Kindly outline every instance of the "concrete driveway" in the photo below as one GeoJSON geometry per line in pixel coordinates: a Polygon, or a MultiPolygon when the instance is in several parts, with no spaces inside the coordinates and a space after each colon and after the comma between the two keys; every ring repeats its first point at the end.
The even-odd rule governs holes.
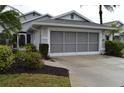
{"type": "Polygon", "coordinates": [[[71,83],[72,86],[77,87],[117,87],[124,86],[124,59],[122,58],[113,57],[107,56],[97,55],[93,55],[95,56],[76,56],[60,57],[56,57],[55,60],[57,62],[52,62],[50,63],[51,65],[63,67],[68,69],[69,70],[69,74],[71,83]]]}

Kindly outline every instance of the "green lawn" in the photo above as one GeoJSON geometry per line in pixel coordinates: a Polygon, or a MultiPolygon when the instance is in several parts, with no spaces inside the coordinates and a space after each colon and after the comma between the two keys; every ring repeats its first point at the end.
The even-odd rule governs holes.
{"type": "Polygon", "coordinates": [[[34,74],[22,73],[20,74],[1,74],[0,77],[0,86],[3,87],[70,87],[71,85],[70,86],[70,81],[68,77],[60,76],[45,74],[34,74]]]}

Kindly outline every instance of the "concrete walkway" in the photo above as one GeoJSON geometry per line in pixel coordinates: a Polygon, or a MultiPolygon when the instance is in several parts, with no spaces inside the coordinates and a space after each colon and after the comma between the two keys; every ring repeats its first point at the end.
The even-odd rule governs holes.
{"type": "Polygon", "coordinates": [[[44,62],[48,65],[50,65],[54,66],[67,68],[69,71],[70,78],[71,84],[74,87],[117,87],[124,86],[124,59],[122,58],[112,57],[99,55],[95,55],[93,56],[76,56],[60,57],[56,57],[54,58],[55,62],[44,62]]]}

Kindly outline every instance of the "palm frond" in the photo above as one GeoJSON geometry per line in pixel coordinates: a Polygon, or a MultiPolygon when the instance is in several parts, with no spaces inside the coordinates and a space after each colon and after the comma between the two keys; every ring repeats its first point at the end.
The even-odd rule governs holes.
{"type": "Polygon", "coordinates": [[[103,5],[105,9],[106,9],[111,12],[113,12],[115,8],[119,6],[120,5],[103,5]]]}

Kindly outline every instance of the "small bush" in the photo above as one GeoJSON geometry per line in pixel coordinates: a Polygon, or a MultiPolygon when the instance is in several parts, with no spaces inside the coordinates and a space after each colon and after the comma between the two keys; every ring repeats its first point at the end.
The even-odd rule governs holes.
{"type": "Polygon", "coordinates": [[[109,55],[121,57],[122,56],[121,51],[124,47],[124,43],[123,43],[119,41],[106,41],[105,44],[105,51],[107,55],[109,55]]]}
{"type": "Polygon", "coordinates": [[[13,48],[12,50],[14,54],[20,50],[16,49],[13,48]]]}
{"type": "Polygon", "coordinates": [[[40,53],[36,52],[30,52],[20,51],[16,53],[15,57],[15,61],[14,66],[16,67],[18,67],[21,68],[19,67],[29,69],[37,68],[41,68],[43,66],[43,62],[42,62],[40,53]]]}
{"type": "Polygon", "coordinates": [[[36,48],[35,45],[31,44],[27,44],[23,47],[25,48],[27,52],[36,52],[36,48]]]}
{"type": "Polygon", "coordinates": [[[49,47],[48,44],[40,44],[39,46],[39,50],[43,57],[43,58],[47,59],[48,57],[48,51],[49,47]]]}
{"type": "Polygon", "coordinates": [[[122,57],[124,58],[124,49],[122,49],[121,52],[122,57]]]}
{"type": "Polygon", "coordinates": [[[10,67],[13,62],[14,56],[12,50],[9,46],[4,45],[0,45],[0,71],[4,71],[8,68],[10,67]]]}

